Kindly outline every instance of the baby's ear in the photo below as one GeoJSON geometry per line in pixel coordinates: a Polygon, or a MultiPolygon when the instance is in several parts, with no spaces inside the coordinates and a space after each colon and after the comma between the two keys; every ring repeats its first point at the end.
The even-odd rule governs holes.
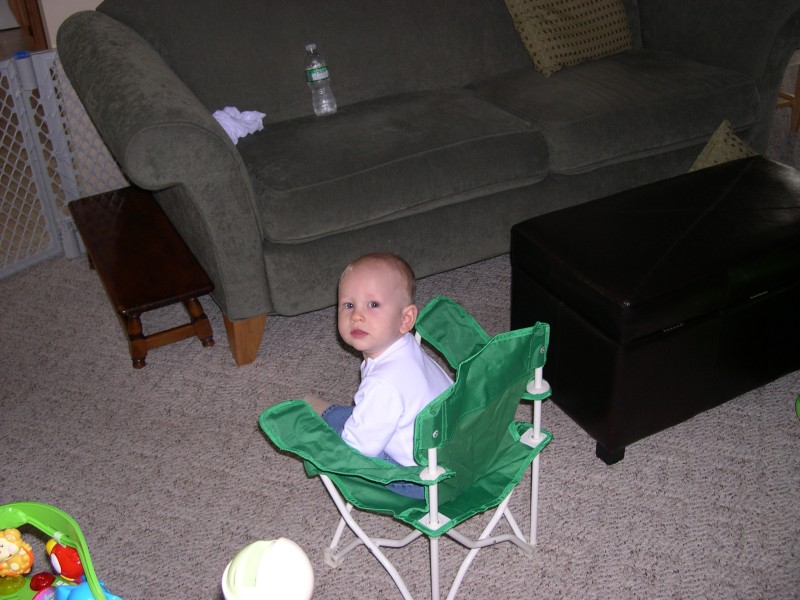
{"type": "Polygon", "coordinates": [[[414,328],[415,323],[418,313],[418,309],[416,305],[412,304],[405,307],[402,312],[401,331],[404,334],[410,331],[414,328]]]}

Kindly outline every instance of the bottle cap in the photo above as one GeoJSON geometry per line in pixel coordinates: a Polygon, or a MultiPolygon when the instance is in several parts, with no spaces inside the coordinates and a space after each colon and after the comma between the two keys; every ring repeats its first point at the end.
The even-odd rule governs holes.
{"type": "Polygon", "coordinates": [[[308,51],[312,51],[316,49],[316,44],[312,43],[308,43],[310,44],[306,44],[305,49],[308,51]]]}

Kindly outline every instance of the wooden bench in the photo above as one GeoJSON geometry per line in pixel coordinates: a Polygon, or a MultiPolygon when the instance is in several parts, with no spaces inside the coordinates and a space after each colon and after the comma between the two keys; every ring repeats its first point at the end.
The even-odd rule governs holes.
{"type": "Polygon", "coordinates": [[[212,282],[149,192],[133,187],[129,187],[69,202],[68,206],[86,247],[90,265],[96,270],[127,334],[134,368],[144,368],[148,350],[196,336],[206,348],[214,345],[211,325],[198,299],[214,289],[212,282]],[[141,313],[178,303],[183,303],[190,316],[189,323],[147,335],[142,332],[141,313]]]}

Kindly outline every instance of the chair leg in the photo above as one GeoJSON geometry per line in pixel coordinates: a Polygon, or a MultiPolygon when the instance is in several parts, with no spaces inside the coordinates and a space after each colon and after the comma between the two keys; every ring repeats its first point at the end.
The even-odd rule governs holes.
{"type": "MultiPolygon", "coordinates": [[[[336,569],[341,563],[342,557],[345,553],[339,554],[336,552],[346,523],[344,519],[340,518],[332,540],[325,554],[325,560],[328,565],[336,569]]],[[[349,513],[352,509],[352,506],[348,503],[346,507],[349,513]]]]}
{"type": "Polygon", "coordinates": [[[430,537],[430,558],[431,580],[431,596],[432,600],[439,600],[440,596],[439,562],[439,545],[438,547],[439,538],[435,537],[430,537]]]}
{"type": "MultiPolygon", "coordinates": [[[[532,546],[536,546],[537,540],[538,504],[539,476],[540,464],[540,454],[536,454],[531,466],[531,478],[530,535],[529,542],[532,546]]],[[[541,429],[541,419],[542,401],[538,400],[533,402],[532,426],[533,438],[531,441],[535,444],[539,444],[542,438],[541,429]]],[[[543,372],[542,368],[537,368],[535,372],[535,383],[534,390],[549,388],[549,384],[546,384],[542,377],[543,372]]]]}
{"type": "Polygon", "coordinates": [[[531,505],[530,514],[530,534],[529,543],[533,546],[537,545],[538,517],[538,501],[540,457],[538,454],[531,465],[531,497],[530,501],[531,505]]]}
{"type": "MultiPolygon", "coordinates": [[[[472,548],[464,559],[452,584],[446,600],[454,600],[454,599],[469,568],[474,559],[483,546],[479,546],[475,547],[475,543],[470,544],[469,540],[467,540],[453,529],[444,534],[464,546],[472,548]]],[[[493,531],[499,521],[505,514],[513,492],[508,494],[501,504],[497,508],[491,519],[481,534],[476,541],[479,542],[487,539],[493,531]]],[[[496,543],[502,541],[509,541],[514,542],[520,547],[525,546],[525,540],[521,539],[514,535],[505,535],[497,538],[491,543],[496,543]]]]}
{"type": "Polygon", "coordinates": [[[797,132],[800,128],[800,66],[796,76],[794,94],[782,91],[779,91],[779,100],[775,108],[790,108],[790,130],[797,132]]]}
{"type": "MultiPolygon", "coordinates": [[[[401,594],[404,600],[413,600],[412,596],[396,568],[381,551],[379,546],[364,532],[352,516],[350,511],[336,488],[330,479],[325,475],[321,473],[320,477],[336,506],[342,518],[353,532],[370,551],[386,570],[392,578],[401,594]]],[[[421,535],[421,532],[415,532],[409,541],[415,539],[421,535]]]]}

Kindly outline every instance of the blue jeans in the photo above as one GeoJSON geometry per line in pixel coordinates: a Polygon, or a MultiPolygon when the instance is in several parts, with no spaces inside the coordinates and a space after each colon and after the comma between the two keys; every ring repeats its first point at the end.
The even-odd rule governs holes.
{"type": "MultiPolygon", "coordinates": [[[[341,436],[345,424],[353,411],[354,406],[347,406],[331,405],[321,414],[321,418],[327,423],[341,436]]],[[[386,485],[387,489],[404,496],[416,499],[425,499],[424,486],[407,482],[393,482],[386,485]]],[[[383,451],[382,452],[377,458],[387,461],[395,465],[402,466],[383,451]]]]}

